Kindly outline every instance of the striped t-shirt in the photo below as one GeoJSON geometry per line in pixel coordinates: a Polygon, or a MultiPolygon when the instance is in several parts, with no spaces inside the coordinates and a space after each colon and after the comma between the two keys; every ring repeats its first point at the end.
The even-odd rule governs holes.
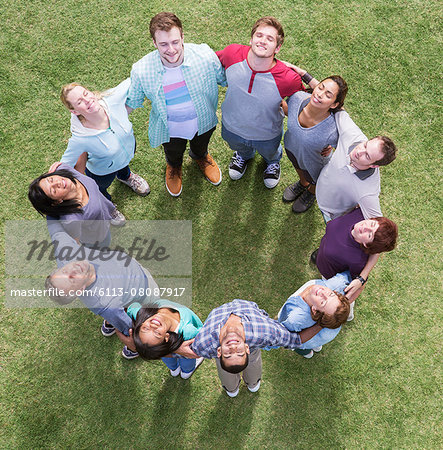
{"type": "Polygon", "coordinates": [[[196,112],[182,73],[181,66],[173,68],[169,68],[165,67],[165,72],[163,78],[163,87],[165,96],[169,130],[170,137],[174,137],[186,139],[192,139],[198,131],[198,121],[196,112]]]}

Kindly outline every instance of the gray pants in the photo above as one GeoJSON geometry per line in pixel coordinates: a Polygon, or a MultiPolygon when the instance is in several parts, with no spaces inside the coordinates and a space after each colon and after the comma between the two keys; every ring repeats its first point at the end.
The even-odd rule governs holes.
{"type": "MultiPolygon", "coordinates": [[[[245,383],[249,388],[254,388],[261,379],[262,369],[261,349],[256,349],[250,353],[248,367],[242,372],[242,376],[245,383]]],[[[220,364],[219,358],[216,358],[216,363],[219,377],[222,385],[225,390],[231,392],[235,392],[239,387],[241,379],[240,373],[236,374],[229,373],[222,368],[220,364]]]]}

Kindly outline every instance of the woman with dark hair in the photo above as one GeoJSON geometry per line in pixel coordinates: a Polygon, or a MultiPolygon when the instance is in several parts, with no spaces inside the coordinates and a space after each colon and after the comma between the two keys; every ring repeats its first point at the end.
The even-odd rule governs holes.
{"type": "Polygon", "coordinates": [[[292,68],[298,69],[299,74],[303,74],[302,79],[313,87],[312,94],[300,91],[291,96],[287,104],[287,112],[284,104],[284,109],[288,116],[287,129],[284,138],[284,142],[286,153],[293,165],[299,177],[299,181],[287,187],[283,193],[283,202],[294,202],[292,208],[293,212],[298,213],[304,212],[311,207],[315,200],[315,185],[321,170],[328,162],[330,158],[331,148],[337,146],[338,134],[334,114],[342,108],[348,89],[346,82],[339,76],[333,75],[319,82],[304,71],[295,66],[287,64],[292,68]]]}
{"type": "MultiPolygon", "coordinates": [[[[60,161],[77,168],[96,181],[102,193],[108,200],[112,200],[107,190],[115,178],[127,185],[139,195],[144,196],[148,195],[150,191],[148,183],[140,176],[132,172],[128,166],[134,155],[136,144],[132,124],[129,120],[125,104],[130,83],[129,77],[113,89],[101,94],[97,94],[76,83],[70,83],[62,88],[60,98],[71,114],[71,136],[66,150],[60,161]],[[86,160],[86,169],[84,166],[86,160]]],[[[124,215],[117,211],[120,216],[120,220],[124,222],[124,215]]]]}
{"type": "Polygon", "coordinates": [[[49,227],[51,220],[59,220],[66,232],[80,243],[87,245],[97,245],[102,247],[110,244],[109,224],[118,225],[123,225],[116,215],[116,208],[114,204],[103,196],[94,180],[78,172],[65,164],[61,164],[56,171],[44,174],[32,181],[29,187],[28,197],[35,209],[42,215],[47,217],[49,227]]]}
{"type": "Polygon", "coordinates": [[[133,329],[130,333],[134,340],[136,350],[142,358],[149,360],[161,358],[168,368],[173,378],[179,375],[184,379],[188,379],[202,362],[204,358],[190,359],[173,354],[185,340],[193,339],[203,325],[197,315],[190,309],[177,303],[166,300],[159,300],[153,304],[142,305],[135,303],[129,306],[127,313],[133,320],[133,329]]]}
{"type": "Polygon", "coordinates": [[[369,255],[392,251],[395,247],[398,234],[398,227],[393,221],[385,217],[376,217],[365,220],[359,207],[349,213],[327,222],[325,234],[322,239],[318,251],[313,254],[312,258],[323,277],[329,278],[337,273],[349,270],[352,278],[358,278],[363,269],[368,261],[369,255]]]}

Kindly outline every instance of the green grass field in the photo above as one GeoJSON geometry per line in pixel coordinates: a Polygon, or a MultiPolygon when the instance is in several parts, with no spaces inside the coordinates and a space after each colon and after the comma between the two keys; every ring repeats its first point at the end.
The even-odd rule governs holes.
{"type": "MultiPolygon", "coordinates": [[[[39,219],[26,198],[28,183],[61,157],[69,137],[69,115],[58,98],[60,86],[74,80],[99,91],[114,86],[129,75],[132,63],[154,49],[147,30],[150,18],[161,10],[173,10],[183,21],[186,42],[207,43],[216,51],[231,43],[248,43],[250,30],[257,17],[274,14],[283,24],[287,36],[279,57],[306,68],[319,79],[332,74],[342,74],[350,87],[345,107],[366,135],[387,134],[400,148],[396,162],[382,169],[381,203],[384,214],[398,223],[400,231],[399,248],[381,258],[356,306],[356,317],[331,344],[309,361],[283,348],[263,353],[263,383],[259,392],[251,395],[243,385],[237,398],[231,400],[221,391],[214,362],[206,361],[189,382],[173,379],[161,362],[126,361],[120,356],[121,346],[117,338],[104,339],[99,332],[100,320],[87,310],[37,309],[9,309],[1,305],[0,448],[82,448],[442,448],[442,366],[441,347],[442,285],[441,242],[442,232],[441,159],[438,148],[441,135],[441,3],[434,0],[381,0],[329,1],[316,4],[281,0],[260,4],[249,0],[163,1],[92,0],[88,2],[33,0],[25,2],[6,0],[1,4],[0,59],[0,134],[2,189],[0,204],[2,219],[39,219]]],[[[287,157],[282,160],[282,181],[271,192],[262,185],[263,162],[258,157],[238,183],[229,180],[227,167],[232,154],[217,128],[210,150],[223,171],[224,181],[217,188],[207,183],[189,158],[185,159],[183,195],[175,200],[164,189],[164,158],[160,149],[151,149],[147,141],[147,110],[136,110],[131,116],[139,146],[131,166],[150,182],[152,193],[146,198],[135,197],[124,185],[114,183],[111,189],[114,201],[129,220],[187,219],[193,222],[193,308],[203,319],[215,307],[235,298],[252,299],[274,316],[287,297],[306,281],[319,275],[307,262],[325,230],[318,207],[298,217],[280,200],[284,188],[296,176],[287,157]]],[[[2,273],[7,262],[1,252],[2,273]]]]}

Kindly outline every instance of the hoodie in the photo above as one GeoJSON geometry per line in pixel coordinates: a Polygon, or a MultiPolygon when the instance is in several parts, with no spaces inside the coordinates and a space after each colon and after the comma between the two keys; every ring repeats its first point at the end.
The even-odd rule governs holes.
{"type": "Polygon", "coordinates": [[[127,166],[133,157],[135,148],[135,139],[132,124],[129,120],[125,104],[130,83],[129,77],[113,89],[106,92],[104,98],[99,101],[105,109],[109,117],[110,127],[104,130],[98,130],[84,127],[76,115],[71,114],[71,131],[72,135],[69,140],[67,148],[60,161],[73,167],[76,163],[79,156],[86,151],[88,154],[87,169],[96,175],[106,175],[117,171],[127,166]]]}

